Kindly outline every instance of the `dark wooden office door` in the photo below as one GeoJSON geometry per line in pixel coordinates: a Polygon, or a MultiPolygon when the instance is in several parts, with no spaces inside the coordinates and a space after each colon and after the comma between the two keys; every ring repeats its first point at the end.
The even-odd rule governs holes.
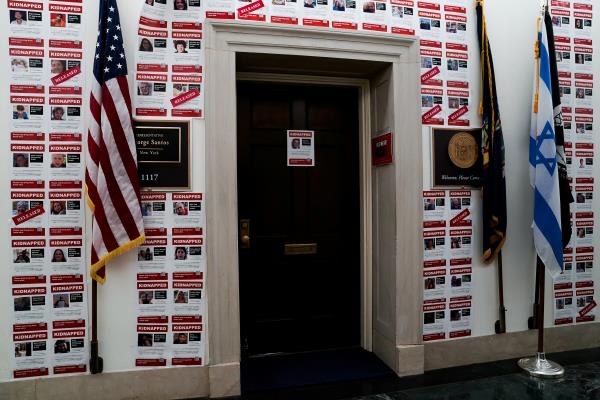
{"type": "Polygon", "coordinates": [[[360,235],[358,117],[358,91],[354,88],[302,86],[238,82],[238,170],[239,218],[249,221],[249,247],[243,248],[240,236],[240,292],[242,348],[244,356],[279,353],[287,353],[360,346],[360,235]],[[315,130],[315,167],[287,167],[286,133],[288,129],[315,130]],[[316,244],[314,254],[285,254],[288,244],[316,244]]]}

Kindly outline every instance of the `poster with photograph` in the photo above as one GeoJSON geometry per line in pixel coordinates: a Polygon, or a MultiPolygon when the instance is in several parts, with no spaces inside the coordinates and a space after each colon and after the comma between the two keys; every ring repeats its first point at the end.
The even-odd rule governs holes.
{"type": "Polygon", "coordinates": [[[357,10],[357,0],[331,0],[331,26],[334,28],[354,30],[357,30],[359,25],[358,21],[360,14],[360,10],[357,10]]]}
{"type": "Polygon", "coordinates": [[[433,230],[427,230],[423,232],[424,254],[424,259],[428,261],[429,260],[434,260],[447,258],[446,256],[447,244],[446,229],[437,229],[433,230]]]}
{"type": "Polygon", "coordinates": [[[172,263],[174,271],[200,271],[203,264],[204,257],[203,254],[203,237],[172,237],[172,263]]]}
{"type": "Polygon", "coordinates": [[[297,25],[299,22],[299,16],[301,8],[303,5],[303,0],[267,0],[269,3],[269,8],[270,22],[280,24],[297,25]]]}
{"type": "Polygon", "coordinates": [[[16,281],[21,282],[18,277],[43,277],[42,281],[37,283],[46,283],[44,275],[46,271],[46,240],[43,238],[13,238],[11,241],[11,261],[12,266],[11,271],[13,284],[17,284],[16,281]]]}
{"type": "Polygon", "coordinates": [[[389,5],[387,0],[363,0],[358,4],[362,4],[362,29],[369,31],[387,32],[390,22],[390,17],[391,13],[388,12],[389,5]]]}
{"type": "Polygon", "coordinates": [[[45,34],[46,26],[44,22],[44,18],[45,14],[44,9],[44,3],[40,1],[24,1],[11,0],[7,1],[8,13],[8,21],[5,22],[9,24],[9,32],[11,35],[28,37],[43,37],[45,34]]]}
{"type": "Polygon", "coordinates": [[[67,274],[78,275],[80,276],[86,272],[85,263],[83,244],[83,238],[53,238],[49,239],[48,258],[47,262],[50,267],[49,271],[54,274],[67,274]]]}
{"type": "Polygon", "coordinates": [[[594,99],[593,80],[583,80],[575,79],[574,108],[582,108],[589,109],[593,107],[594,99]]]}
{"type": "MultiPolygon", "coordinates": [[[[583,254],[576,256],[575,271],[575,282],[588,282],[593,280],[594,262],[594,254],[583,254]]],[[[593,224],[593,221],[590,221],[590,224],[593,224]]]]}
{"type": "Polygon", "coordinates": [[[202,339],[203,333],[202,315],[177,315],[172,317],[171,332],[172,353],[171,366],[193,365],[198,366],[203,364],[204,343],[202,339]]]}
{"type": "Polygon", "coordinates": [[[167,315],[170,310],[169,306],[168,285],[168,274],[164,272],[158,273],[137,273],[137,312],[139,316],[160,315],[167,315]]]}
{"type": "Polygon", "coordinates": [[[166,110],[168,77],[166,74],[150,73],[136,73],[136,87],[135,91],[136,107],[136,116],[167,116],[166,110]]]}
{"type": "Polygon", "coordinates": [[[593,44],[591,39],[574,38],[574,61],[575,71],[585,73],[593,73],[593,44]]]}
{"type": "Polygon", "coordinates": [[[574,61],[574,57],[572,57],[573,46],[573,42],[570,36],[563,36],[555,35],[555,45],[557,64],[559,71],[567,71],[570,73],[573,69],[574,61]]]}
{"type": "Polygon", "coordinates": [[[44,96],[22,95],[11,95],[10,97],[12,116],[12,129],[19,131],[33,131],[38,132],[43,131],[45,119],[45,103],[46,101],[44,96]]]}
{"type": "Polygon", "coordinates": [[[592,36],[593,14],[593,5],[591,4],[577,2],[573,2],[573,15],[574,19],[573,30],[573,36],[577,38],[589,38],[592,36]]]}
{"type": "Polygon", "coordinates": [[[154,228],[165,227],[167,214],[166,208],[167,202],[167,193],[151,192],[141,192],[141,209],[145,228],[154,228]]]}
{"type": "Polygon", "coordinates": [[[254,1],[250,0],[237,0],[237,19],[242,20],[246,20],[262,22],[266,22],[267,18],[268,6],[267,8],[268,1],[258,0],[254,1]]]}
{"type": "Polygon", "coordinates": [[[83,320],[87,314],[87,303],[85,300],[85,295],[83,277],[80,273],[73,275],[53,275],[51,278],[51,291],[49,300],[51,301],[52,317],[53,320],[83,320]]]}
{"type": "Polygon", "coordinates": [[[433,40],[420,40],[421,84],[423,85],[435,87],[442,87],[444,84],[444,75],[442,42],[433,40]]]}
{"type": "Polygon", "coordinates": [[[418,1],[418,10],[419,34],[422,39],[438,41],[442,39],[444,30],[442,27],[442,18],[441,5],[437,2],[418,1]]]}
{"type": "Polygon", "coordinates": [[[444,110],[444,88],[426,87],[421,87],[421,105],[422,123],[425,125],[435,125],[439,126],[444,125],[446,112],[444,110]]]}
{"type": "Polygon", "coordinates": [[[48,291],[46,285],[33,284],[35,285],[20,285],[12,287],[12,304],[13,308],[12,319],[13,324],[24,324],[45,322],[49,320],[50,312],[50,307],[48,300],[48,291]]]}
{"type": "Polygon", "coordinates": [[[472,300],[462,300],[464,301],[451,302],[449,305],[449,327],[448,338],[452,339],[471,336],[472,328],[471,310],[472,304],[472,300]]]}
{"type": "Polygon", "coordinates": [[[329,27],[330,16],[332,12],[331,7],[332,0],[302,0],[302,25],[307,26],[329,27]]]}
{"type": "Polygon", "coordinates": [[[472,294],[472,275],[473,271],[472,266],[472,258],[463,258],[461,259],[450,259],[450,268],[449,275],[450,283],[449,294],[450,302],[454,302],[466,299],[470,299],[472,294]]]}
{"type": "Polygon", "coordinates": [[[554,290],[560,290],[569,289],[573,287],[574,273],[573,263],[574,259],[572,254],[564,254],[563,259],[564,259],[563,266],[563,272],[554,279],[554,290]]]}
{"type": "Polygon", "coordinates": [[[561,100],[561,105],[565,107],[574,107],[574,95],[572,75],[571,73],[565,73],[561,72],[559,75],[559,88],[561,100]]]}
{"type": "MultiPolygon", "coordinates": [[[[171,76],[172,82],[171,88],[172,90],[169,101],[172,108],[171,112],[171,116],[178,117],[202,117],[203,92],[202,85],[202,76],[198,75],[184,74],[174,74],[171,76]]],[[[188,41],[193,47],[195,42],[199,47],[200,41],[188,41]]],[[[183,66],[181,63],[179,66],[183,66]]]]}
{"type": "Polygon", "coordinates": [[[203,273],[199,271],[194,271],[190,272],[173,272],[172,277],[172,301],[173,303],[172,310],[174,314],[202,314],[203,302],[203,290],[204,286],[203,279],[203,273]]]}
{"type": "MultiPolygon", "coordinates": [[[[205,0],[206,18],[215,19],[235,19],[236,5],[236,0],[205,0]]],[[[201,0],[186,0],[192,3],[197,4],[198,9],[200,10],[201,0]]],[[[186,1],[184,0],[174,0],[174,7],[180,7],[182,2],[186,1]]],[[[185,15],[185,18],[194,20],[194,10],[192,10],[192,15],[185,15]]],[[[196,20],[200,19],[199,16],[196,20]]],[[[188,8],[191,10],[191,7],[188,8]]]]}
{"type": "Polygon", "coordinates": [[[575,155],[573,173],[571,177],[593,178],[594,160],[594,148],[593,143],[576,143],[575,155]]]}
{"type": "Polygon", "coordinates": [[[596,320],[597,306],[595,299],[594,281],[589,281],[587,282],[578,282],[576,293],[576,323],[582,323],[593,322],[596,320]]]}
{"type": "Polygon", "coordinates": [[[449,200],[450,208],[449,215],[451,227],[469,227],[473,226],[471,209],[472,205],[472,197],[473,191],[469,190],[451,190],[449,193],[449,200]]]}
{"type": "Polygon", "coordinates": [[[84,207],[82,196],[82,191],[49,191],[49,214],[48,218],[50,227],[83,227],[84,207]]]}
{"type": "Polygon", "coordinates": [[[67,144],[49,144],[49,155],[46,164],[48,168],[48,179],[53,180],[82,180],[83,176],[83,166],[84,168],[82,157],[83,145],[79,143],[67,144]]]}
{"type": "MultiPolygon", "coordinates": [[[[575,116],[574,133],[571,135],[575,140],[580,141],[593,142],[594,121],[593,116],[588,114],[588,115],[577,114],[575,116]]],[[[592,109],[578,109],[575,111],[590,110],[592,109]]]]}
{"type": "Polygon", "coordinates": [[[416,5],[414,0],[390,0],[391,14],[390,24],[392,33],[412,36],[415,35],[418,28],[416,10],[416,5]]]}
{"type": "Polygon", "coordinates": [[[549,11],[551,15],[552,19],[553,30],[555,35],[570,37],[573,35],[573,21],[570,1],[554,0],[550,2],[550,6],[549,11]]]}
{"type": "Polygon", "coordinates": [[[575,193],[574,192],[575,202],[575,212],[588,212],[593,210],[594,200],[594,178],[576,178],[575,193]]]}
{"type": "Polygon", "coordinates": [[[160,21],[165,21],[170,14],[170,10],[167,5],[167,0],[145,0],[142,7],[142,17],[145,18],[152,19],[160,21]]]}
{"type": "Polygon", "coordinates": [[[423,311],[423,342],[438,340],[442,340],[447,338],[446,334],[448,327],[448,310],[445,302],[431,303],[424,302],[423,311]]]}
{"type": "Polygon", "coordinates": [[[53,2],[49,4],[49,31],[48,33],[50,37],[67,38],[81,38],[83,34],[82,27],[82,21],[83,7],[80,5],[72,4],[72,2],[60,3],[53,2]]]}
{"type": "Polygon", "coordinates": [[[455,126],[468,127],[471,125],[472,115],[471,116],[472,107],[470,104],[470,91],[466,90],[448,89],[446,98],[447,102],[446,106],[448,115],[447,122],[449,126],[455,126]]]}
{"type": "Polygon", "coordinates": [[[203,193],[182,192],[171,194],[170,210],[169,211],[171,218],[171,223],[173,227],[189,227],[191,228],[202,227],[204,223],[203,200],[203,193]]]}
{"type": "Polygon", "coordinates": [[[39,85],[43,81],[44,73],[44,59],[45,53],[43,40],[39,39],[26,39],[11,37],[9,39],[9,51],[10,73],[11,83],[18,84],[26,84],[39,85]]]}
{"type": "Polygon", "coordinates": [[[86,339],[86,330],[82,328],[76,329],[52,330],[52,356],[53,374],[85,373],[87,369],[87,365],[89,357],[88,342],[86,339]]]}
{"type": "Polygon", "coordinates": [[[466,43],[467,38],[468,20],[466,7],[450,4],[444,4],[444,38],[449,42],[462,43],[466,43]]]}
{"type": "Polygon", "coordinates": [[[21,228],[38,228],[46,226],[47,215],[46,194],[42,191],[11,191],[11,218],[13,226],[17,226],[21,228]]]}
{"type": "Polygon", "coordinates": [[[172,265],[168,256],[168,239],[160,237],[147,237],[143,244],[138,248],[137,255],[137,267],[140,272],[147,272],[159,273],[167,271],[167,267],[172,265]]]}
{"type": "Polygon", "coordinates": [[[574,295],[574,290],[559,290],[554,292],[554,325],[561,325],[572,324],[574,321],[575,312],[574,295]]]}
{"type": "Polygon", "coordinates": [[[167,365],[168,351],[170,347],[168,337],[170,340],[169,329],[169,320],[168,316],[163,315],[161,316],[141,316],[137,317],[137,326],[136,324],[137,339],[135,367],[163,367],[167,365]]]}
{"type": "Polygon", "coordinates": [[[423,216],[424,221],[445,221],[448,216],[448,211],[446,199],[446,191],[423,191],[423,216]]]}
{"type": "Polygon", "coordinates": [[[44,163],[45,144],[41,143],[12,143],[10,146],[11,154],[9,171],[11,172],[11,189],[45,189],[44,180],[46,177],[46,171],[44,163]]]}
{"type": "Polygon", "coordinates": [[[469,75],[469,54],[465,45],[456,45],[452,43],[446,43],[446,50],[445,54],[446,60],[445,64],[446,68],[445,72],[447,80],[464,82],[468,81],[469,75]]]}
{"type": "Polygon", "coordinates": [[[472,245],[473,233],[472,229],[461,229],[449,229],[450,241],[450,258],[471,258],[473,254],[473,247],[472,245]]]}
{"type": "Polygon", "coordinates": [[[315,131],[307,131],[287,130],[287,167],[311,167],[315,166],[315,131]]]}
{"type": "Polygon", "coordinates": [[[48,346],[49,338],[47,323],[46,322],[34,323],[14,324],[12,327],[12,341],[13,351],[10,357],[10,366],[12,370],[12,378],[17,379],[45,376],[49,374],[49,354],[48,346]]]}
{"type": "Polygon", "coordinates": [[[445,302],[448,294],[448,282],[447,271],[445,267],[445,259],[444,262],[440,262],[435,265],[425,269],[423,273],[424,281],[424,301],[429,302],[445,302]]]}

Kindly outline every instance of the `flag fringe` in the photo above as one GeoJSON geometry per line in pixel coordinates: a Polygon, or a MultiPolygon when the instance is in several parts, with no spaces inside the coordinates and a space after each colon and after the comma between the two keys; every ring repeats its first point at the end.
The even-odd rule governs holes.
{"type": "Polygon", "coordinates": [[[96,280],[99,284],[104,284],[106,280],[106,273],[105,277],[101,277],[96,273],[103,267],[105,267],[106,263],[132,249],[132,248],[140,246],[145,240],[145,235],[143,234],[138,237],[139,238],[134,239],[127,243],[113,250],[105,255],[97,262],[90,266],[90,275],[92,279],[96,280]]]}
{"type": "Polygon", "coordinates": [[[506,240],[506,236],[503,236],[499,244],[493,252],[492,251],[491,249],[487,249],[483,254],[483,262],[488,265],[492,263],[495,260],[499,253],[501,251],[506,240]]]}
{"type": "Polygon", "coordinates": [[[92,214],[95,212],[95,206],[89,195],[87,183],[86,185],[85,183],[84,187],[86,202],[92,214]]]}

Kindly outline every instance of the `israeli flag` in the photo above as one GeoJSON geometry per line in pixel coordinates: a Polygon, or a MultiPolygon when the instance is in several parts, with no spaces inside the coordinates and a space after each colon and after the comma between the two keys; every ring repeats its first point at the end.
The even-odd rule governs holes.
{"type": "Polygon", "coordinates": [[[560,274],[563,268],[563,254],[561,224],[561,209],[559,187],[559,179],[554,121],[551,78],[547,36],[544,18],[540,18],[539,22],[538,43],[539,54],[536,64],[536,70],[534,82],[534,102],[531,120],[530,145],[530,172],[531,184],[534,189],[534,217],[533,226],[534,240],[536,251],[553,278],[560,274]]]}

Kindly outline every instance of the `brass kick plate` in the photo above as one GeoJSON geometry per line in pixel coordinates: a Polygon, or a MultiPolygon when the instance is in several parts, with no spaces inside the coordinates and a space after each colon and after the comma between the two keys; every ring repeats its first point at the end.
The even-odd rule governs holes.
{"type": "Polygon", "coordinates": [[[285,244],[285,255],[306,255],[317,254],[317,243],[311,243],[307,244],[285,244]]]}

